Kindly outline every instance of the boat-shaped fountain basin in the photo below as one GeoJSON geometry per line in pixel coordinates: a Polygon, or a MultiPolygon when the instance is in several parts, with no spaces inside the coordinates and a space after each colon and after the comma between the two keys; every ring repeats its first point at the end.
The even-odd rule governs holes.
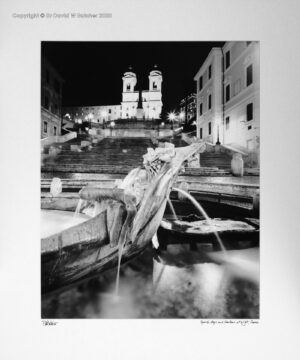
{"type": "Polygon", "coordinates": [[[158,231],[159,246],[162,248],[166,248],[169,244],[189,244],[191,248],[197,249],[197,244],[205,244],[210,245],[212,250],[219,250],[220,246],[215,234],[217,232],[223,243],[226,249],[243,249],[251,247],[255,247],[259,245],[259,223],[257,219],[253,218],[240,218],[236,219],[220,218],[213,218],[209,220],[194,214],[190,216],[181,216],[176,219],[171,217],[165,216],[158,231]]]}

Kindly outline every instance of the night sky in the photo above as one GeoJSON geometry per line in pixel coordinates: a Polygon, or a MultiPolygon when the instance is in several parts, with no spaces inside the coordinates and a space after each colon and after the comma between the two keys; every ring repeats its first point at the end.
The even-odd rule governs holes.
{"type": "Polygon", "coordinates": [[[193,78],[206,58],[212,47],[223,46],[224,42],[42,42],[42,55],[48,59],[65,80],[63,91],[63,106],[117,105],[121,103],[122,97],[122,77],[130,65],[137,76],[137,84],[134,90],[149,90],[149,83],[148,76],[154,65],[158,64],[158,69],[162,71],[163,80],[162,87],[163,115],[172,110],[179,110],[179,101],[188,94],[197,90],[193,78]]]}

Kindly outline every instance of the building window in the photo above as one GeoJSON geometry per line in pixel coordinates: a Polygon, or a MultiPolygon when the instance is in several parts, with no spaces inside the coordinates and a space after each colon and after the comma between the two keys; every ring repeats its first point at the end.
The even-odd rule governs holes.
{"type": "Polygon", "coordinates": [[[225,100],[227,103],[230,99],[230,84],[228,84],[227,86],[226,84],[225,93],[225,100]]]}
{"type": "Polygon", "coordinates": [[[44,122],[43,125],[44,125],[43,130],[44,133],[47,133],[47,122],[44,122]]]}
{"type": "Polygon", "coordinates": [[[57,129],[55,125],[53,129],[54,129],[54,136],[58,135],[57,134],[57,129]]]}
{"type": "Polygon", "coordinates": [[[248,130],[251,130],[252,128],[252,126],[248,126],[248,130]]]}
{"type": "Polygon", "coordinates": [[[250,104],[247,104],[246,112],[247,114],[247,121],[249,121],[253,120],[253,103],[248,103],[250,104]]]}
{"type": "Polygon", "coordinates": [[[127,90],[130,90],[130,84],[127,84],[127,90]]]}
{"type": "Polygon", "coordinates": [[[230,119],[229,115],[227,118],[226,116],[225,122],[225,126],[226,130],[229,130],[230,119]]]}
{"type": "Polygon", "coordinates": [[[210,65],[208,69],[208,79],[211,79],[212,73],[212,65],[210,65]]]}
{"type": "Polygon", "coordinates": [[[47,109],[49,109],[49,100],[48,96],[45,96],[44,101],[44,107],[47,109]]]}
{"type": "Polygon", "coordinates": [[[108,113],[111,114],[111,109],[110,110],[109,108],[108,113]]]}
{"type": "Polygon", "coordinates": [[[203,87],[203,79],[202,75],[199,79],[199,91],[201,91],[203,87]]]}
{"type": "Polygon", "coordinates": [[[202,116],[203,112],[203,105],[204,104],[200,103],[199,111],[199,115],[202,116]]]}
{"type": "Polygon", "coordinates": [[[225,54],[225,68],[227,69],[230,65],[230,51],[227,51],[225,54]]]}
{"type": "Polygon", "coordinates": [[[246,82],[247,86],[251,85],[253,82],[253,68],[252,64],[248,66],[246,70],[246,82]]]}
{"type": "Polygon", "coordinates": [[[153,89],[157,89],[157,83],[155,82],[153,82],[153,89]]]}
{"type": "Polygon", "coordinates": [[[208,99],[208,108],[210,111],[212,104],[212,96],[213,95],[209,94],[208,99]]]}
{"type": "Polygon", "coordinates": [[[202,139],[203,135],[202,128],[200,128],[200,139],[202,139]]]}
{"type": "Polygon", "coordinates": [[[208,125],[208,134],[211,135],[211,122],[209,122],[208,125]]]}
{"type": "Polygon", "coordinates": [[[48,70],[46,70],[46,81],[49,85],[50,81],[50,75],[48,70]]]}

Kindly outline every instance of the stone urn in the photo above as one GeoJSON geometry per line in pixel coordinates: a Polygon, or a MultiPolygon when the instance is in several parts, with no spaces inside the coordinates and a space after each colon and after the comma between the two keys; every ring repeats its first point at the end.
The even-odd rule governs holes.
{"type": "Polygon", "coordinates": [[[244,162],[241,154],[239,153],[234,153],[232,157],[231,164],[231,171],[234,176],[243,176],[244,172],[244,162]]]}

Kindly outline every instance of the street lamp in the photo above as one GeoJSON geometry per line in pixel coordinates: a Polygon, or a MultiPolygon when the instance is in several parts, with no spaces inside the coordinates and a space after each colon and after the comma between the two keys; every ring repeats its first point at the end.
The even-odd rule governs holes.
{"type": "Polygon", "coordinates": [[[217,124],[217,140],[216,145],[220,146],[218,145],[222,144],[220,143],[219,134],[219,124],[217,124]]]}
{"type": "Polygon", "coordinates": [[[112,136],[113,129],[115,126],[115,122],[113,121],[110,122],[111,136],[112,136]]]}
{"type": "Polygon", "coordinates": [[[174,112],[170,112],[168,115],[168,119],[171,123],[171,127],[173,131],[173,122],[174,122],[176,118],[176,114],[174,112]]]}
{"type": "Polygon", "coordinates": [[[176,116],[174,112],[170,112],[168,115],[168,119],[172,122],[175,120],[176,116]]]}

